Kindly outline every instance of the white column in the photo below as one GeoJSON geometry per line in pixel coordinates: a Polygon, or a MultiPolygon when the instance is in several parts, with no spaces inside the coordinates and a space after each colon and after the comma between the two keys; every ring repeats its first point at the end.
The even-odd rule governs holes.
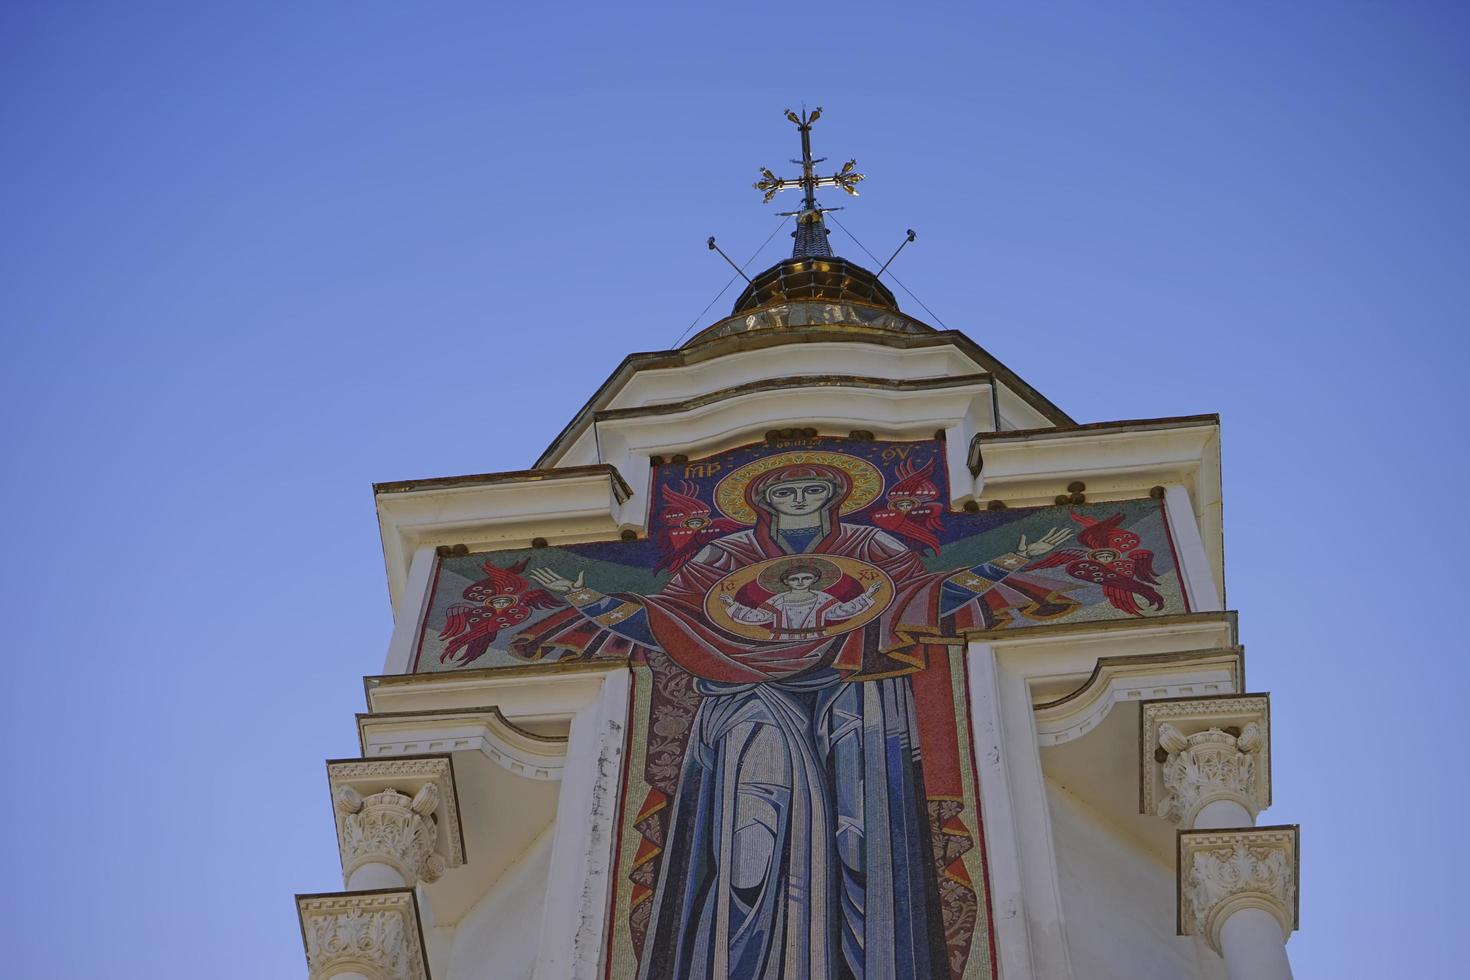
{"type": "Polygon", "coordinates": [[[1248,827],[1254,824],[1255,816],[1244,806],[1233,799],[1215,799],[1205,804],[1194,818],[1192,829],[1211,829],[1248,827]]]}
{"type": "Polygon", "coordinates": [[[327,766],[346,892],[296,896],[311,980],[428,980],[428,967],[422,937],[432,923],[428,905],[420,906],[418,885],[436,880],[446,868],[464,864],[452,759],[448,754],[397,758],[329,760],[327,766]]]}
{"type": "Polygon", "coordinates": [[[1283,942],[1281,926],[1271,913],[1261,908],[1247,907],[1234,912],[1220,928],[1220,948],[1230,980],[1292,980],[1292,973],[1283,942]]]}
{"type": "Polygon", "coordinates": [[[1275,828],[1253,829],[1258,812],[1269,804],[1269,701],[1264,695],[1242,695],[1186,700],[1149,701],[1142,704],[1144,807],[1180,826],[1180,921],[1185,934],[1200,935],[1223,957],[1230,980],[1290,980],[1291,972],[1283,945],[1295,924],[1295,829],[1291,828],[1289,848],[1275,828]],[[1279,867],[1289,857],[1291,868],[1279,867]]]}
{"type": "Polygon", "coordinates": [[[364,862],[356,867],[352,873],[346,877],[345,886],[348,891],[355,891],[400,888],[408,885],[399,871],[389,865],[377,862],[364,862]]]}
{"type": "Polygon", "coordinates": [[[1297,873],[1297,827],[1290,826],[1223,830],[1181,831],[1178,837],[1181,924],[1185,934],[1200,936],[1223,957],[1230,980],[1292,980],[1292,971],[1283,945],[1296,925],[1297,873]]]}

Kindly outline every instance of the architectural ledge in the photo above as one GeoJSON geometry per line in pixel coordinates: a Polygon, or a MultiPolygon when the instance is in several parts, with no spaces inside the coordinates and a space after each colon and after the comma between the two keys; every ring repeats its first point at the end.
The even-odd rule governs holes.
{"type": "MultiPolygon", "coordinates": [[[[616,467],[638,492],[649,485],[654,460],[699,459],[725,450],[771,440],[769,433],[790,430],[801,433],[782,445],[802,449],[802,440],[817,436],[844,437],[855,431],[873,433],[885,438],[928,439],[942,431],[945,442],[944,460],[953,506],[962,505],[971,495],[974,479],[966,452],[975,435],[996,428],[1000,412],[995,380],[988,373],[952,373],[938,377],[892,379],[873,374],[827,372],[762,379],[714,388],[678,402],[613,407],[594,414],[596,459],[616,467]]],[[[647,508],[629,507],[621,511],[626,526],[641,528],[649,516],[647,508]]]]}
{"type": "Polygon", "coordinates": [[[406,587],[410,566],[418,548],[463,545],[473,551],[527,545],[538,535],[551,542],[616,538],[621,530],[620,511],[634,493],[614,467],[600,464],[551,470],[531,470],[380,484],[374,488],[391,597],[396,612],[406,587]]]}
{"type": "Polygon", "coordinates": [[[1052,503],[1066,486],[1080,485],[1090,503],[1153,494],[1167,497],[1171,533],[1180,552],[1193,610],[1221,609],[1225,607],[1219,420],[1216,414],[979,433],[970,449],[971,466],[979,472],[973,488],[977,506],[1033,506],[1052,503]]]}
{"type": "Polygon", "coordinates": [[[977,492],[986,500],[1002,500],[1011,505],[1050,502],[1058,480],[1086,479],[1089,499],[1099,493],[1132,493],[1153,483],[1184,483],[1196,497],[1218,480],[1218,415],[1207,415],[1116,421],[1012,431],[996,431],[979,433],[975,450],[982,483],[977,492]]]}
{"type": "Polygon", "coordinates": [[[296,895],[296,903],[311,980],[326,980],[341,976],[365,976],[378,980],[428,980],[429,973],[417,901],[413,889],[389,889],[370,891],[296,895]]]}
{"type": "Polygon", "coordinates": [[[1201,936],[1216,952],[1220,952],[1220,932],[1227,919],[1236,912],[1251,908],[1260,909],[1274,916],[1281,928],[1284,941],[1298,926],[1299,830],[1296,824],[1231,830],[1178,831],[1178,935],[1201,936]]]}
{"type": "Polygon", "coordinates": [[[327,761],[327,771],[333,802],[344,881],[360,865],[373,860],[395,867],[407,881],[434,881],[444,869],[462,866],[466,859],[452,756],[446,755],[421,755],[327,761]]]}
{"type": "Polygon", "coordinates": [[[1210,802],[1227,799],[1244,807],[1253,817],[1271,804],[1269,695],[1263,694],[1223,694],[1211,697],[1182,697],[1140,701],[1139,750],[1139,813],[1163,817],[1188,828],[1199,813],[1210,802]]]}
{"type": "Polygon", "coordinates": [[[565,762],[567,739],[566,735],[532,732],[511,722],[496,704],[464,708],[449,708],[412,711],[362,713],[357,717],[360,742],[364,758],[386,764],[422,751],[447,752],[477,751],[509,772],[532,780],[553,781],[560,779],[565,762]]]}
{"type": "MultiPolygon", "coordinates": [[[[1243,651],[1236,642],[1236,615],[1231,612],[1213,612],[1089,623],[1033,627],[1026,630],[971,632],[966,638],[992,646],[1003,660],[1015,662],[1027,674],[1039,746],[1048,747],[1076,740],[1099,727],[1119,704],[1163,697],[1194,697],[1238,693],[1244,685],[1243,651]]],[[[1125,752],[1131,768],[1136,727],[1130,714],[1125,752]]]]}
{"type": "Polygon", "coordinates": [[[660,403],[675,403],[734,383],[842,371],[898,377],[943,377],[980,371],[996,377],[999,407],[1007,428],[1073,424],[1073,420],[968,337],[957,331],[926,333],[895,332],[827,322],[820,322],[716,337],[673,351],[630,354],[568,424],[537,462],[538,466],[586,463],[596,459],[595,441],[591,437],[594,414],[605,409],[660,403]]]}

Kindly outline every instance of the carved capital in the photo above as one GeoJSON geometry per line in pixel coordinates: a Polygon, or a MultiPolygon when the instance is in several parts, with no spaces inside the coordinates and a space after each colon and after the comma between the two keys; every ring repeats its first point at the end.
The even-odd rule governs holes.
{"type": "Polygon", "coordinates": [[[1250,907],[1265,910],[1279,921],[1284,939],[1298,926],[1298,828],[1294,825],[1221,831],[1181,831],[1178,835],[1178,934],[1202,936],[1216,952],[1220,952],[1220,931],[1227,919],[1236,912],[1250,907]]]}
{"type": "Polygon", "coordinates": [[[448,756],[361,760],[337,760],[328,763],[344,880],[365,863],[382,863],[397,870],[407,884],[435,881],[446,868],[464,864],[464,854],[451,761],[448,756]]]}
{"type": "Polygon", "coordinates": [[[356,973],[383,980],[427,980],[428,975],[416,898],[412,889],[305,895],[297,895],[296,900],[311,980],[328,980],[341,974],[356,973]]]}
{"type": "Polygon", "coordinates": [[[1219,697],[1141,701],[1140,812],[1158,815],[1187,828],[1192,826],[1197,815],[1207,804],[1224,799],[1239,803],[1254,817],[1270,803],[1269,750],[1269,698],[1265,695],[1231,695],[1219,697]]]}

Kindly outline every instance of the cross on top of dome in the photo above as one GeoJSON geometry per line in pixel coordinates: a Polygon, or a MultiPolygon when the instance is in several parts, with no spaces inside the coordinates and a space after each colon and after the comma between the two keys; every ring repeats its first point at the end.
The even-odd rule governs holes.
{"type": "Polygon", "coordinates": [[[821,117],[822,107],[818,107],[809,114],[803,109],[800,115],[788,108],[785,116],[797,127],[801,137],[802,157],[791,161],[802,166],[801,177],[779,178],[768,168],[759,168],[763,178],[754,184],[754,188],[764,193],[764,202],[770,202],[780,191],[800,188],[805,195],[801,210],[786,213],[797,217],[793,257],[829,256],[833,254],[827,240],[827,233],[822,216],[828,210],[817,205],[815,194],[818,187],[838,187],[850,195],[857,196],[856,184],[864,179],[864,175],[854,171],[856,159],[849,159],[836,173],[826,176],[817,176],[814,167],[828,158],[812,158],[810,137],[811,127],[821,117]]]}

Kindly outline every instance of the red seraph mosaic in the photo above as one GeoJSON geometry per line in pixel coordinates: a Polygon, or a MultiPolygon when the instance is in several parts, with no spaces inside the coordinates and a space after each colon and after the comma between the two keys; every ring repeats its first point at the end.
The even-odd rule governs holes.
{"type": "Polygon", "coordinates": [[[444,558],[438,569],[415,664],[416,671],[584,660],[625,660],[633,667],[634,692],[608,961],[608,977],[793,980],[994,976],[962,640],[967,631],[1187,612],[1161,504],[1152,499],[968,513],[949,510],[943,443],[814,439],[743,447],[701,460],[654,467],[648,539],[444,558]]]}

